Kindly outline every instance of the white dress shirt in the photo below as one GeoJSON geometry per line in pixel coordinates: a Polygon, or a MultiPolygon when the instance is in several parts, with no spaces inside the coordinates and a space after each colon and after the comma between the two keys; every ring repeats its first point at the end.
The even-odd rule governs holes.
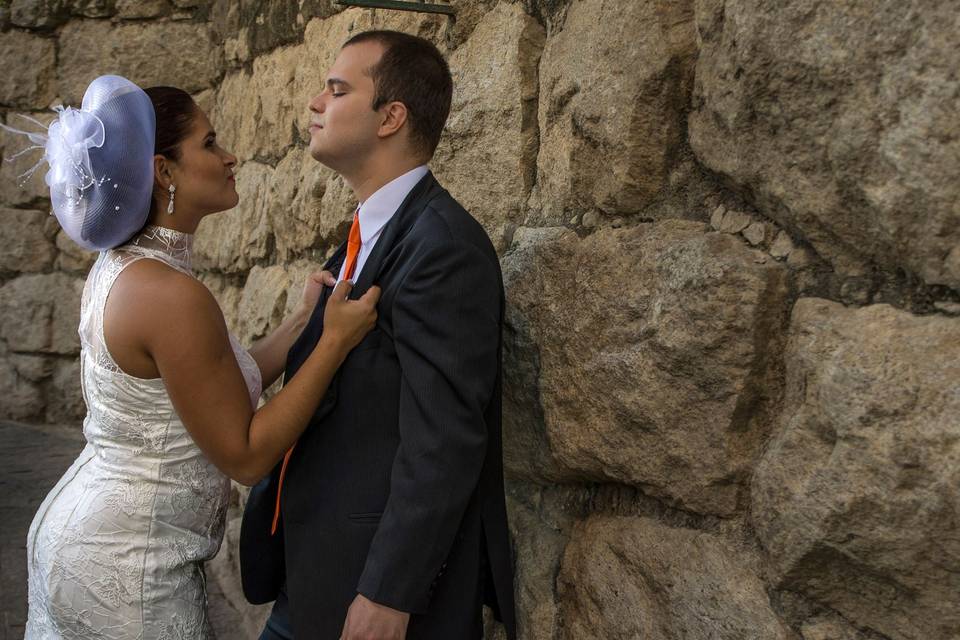
{"type": "MultiPolygon", "coordinates": [[[[427,173],[428,169],[424,164],[396,178],[379,189],[364,202],[360,203],[358,215],[361,239],[361,244],[353,277],[354,283],[358,280],[365,263],[379,238],[383,229],[396,212],[403,201],[413,188],[427,173]]],[[[343,279],[346,266],[346,259],[338,275],[338,281],[343,279]]]]}

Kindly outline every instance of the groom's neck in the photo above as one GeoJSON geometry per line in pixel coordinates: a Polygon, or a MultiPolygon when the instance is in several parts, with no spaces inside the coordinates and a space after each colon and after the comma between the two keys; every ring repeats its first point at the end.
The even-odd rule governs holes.
{"type": "Polygon", "coordinates": [[[344,174],[343,177],[354,193],[359,202],[364,202],[372,195],[386,184],[417,167],[426,163],[425,159],[410,156],[388,157],[384,156],[370,161],[349,175],[344,174]]]}

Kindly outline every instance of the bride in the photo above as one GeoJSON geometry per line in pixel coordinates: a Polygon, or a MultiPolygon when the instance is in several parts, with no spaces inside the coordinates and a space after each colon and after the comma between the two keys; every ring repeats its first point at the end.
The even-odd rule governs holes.
{"type": "Polygon", "coordinates": [[[29,612],[25,638],[192,639],[209,638],[203,566],[220,548],[231,479],[250,485],[269,472],[303,431],[341,361],[375,324],[378,288],[349,301],[350,282],[339,283],[325,308],[313,310],[329,273],[309,277],[300,305],[275,331],[246,352],[228,332],[215,298],[191,272],[193,235],[202,217],[234,207],[239,202],[232,173],[237,160],[219,145],[207,117],[184,91],[163,87],[142,90],[119,76],[102,76],[88,87],[81,109],[62,109],[46,135],[28,134],[45,148],[54,212],[67,233],[82,246],[102,252],[86,278],[80,321],[82,387],[87,409],[84,428],[87,446],[41,504],[28,534],[29,612]],[[324,335],[304,366],[271,401],[256,409],[261,390],[280,377],[286,353],[313,311],[324,313],[324,335]]]}

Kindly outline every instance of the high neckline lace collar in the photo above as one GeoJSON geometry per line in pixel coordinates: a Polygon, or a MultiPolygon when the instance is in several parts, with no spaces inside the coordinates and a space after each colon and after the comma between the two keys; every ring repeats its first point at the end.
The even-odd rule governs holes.
{"type": "Polygon", "coordinates": [[[188,271],[192,270],[192,263],[193,235],[165,227],[146,225],[144,229],[130,240],[126,248],[140,250],[154,255],[159,254],[163,256],[174,266],[188,271]]]}

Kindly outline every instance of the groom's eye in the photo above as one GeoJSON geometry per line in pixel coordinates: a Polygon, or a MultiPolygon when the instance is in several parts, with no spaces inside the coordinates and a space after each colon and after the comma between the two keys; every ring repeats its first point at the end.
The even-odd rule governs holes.
{"type": "Polygon", "coordinates": [[[339,97],[345,95],[345,92],[334,92],[331,94],[335,97],[339,97]]]}

